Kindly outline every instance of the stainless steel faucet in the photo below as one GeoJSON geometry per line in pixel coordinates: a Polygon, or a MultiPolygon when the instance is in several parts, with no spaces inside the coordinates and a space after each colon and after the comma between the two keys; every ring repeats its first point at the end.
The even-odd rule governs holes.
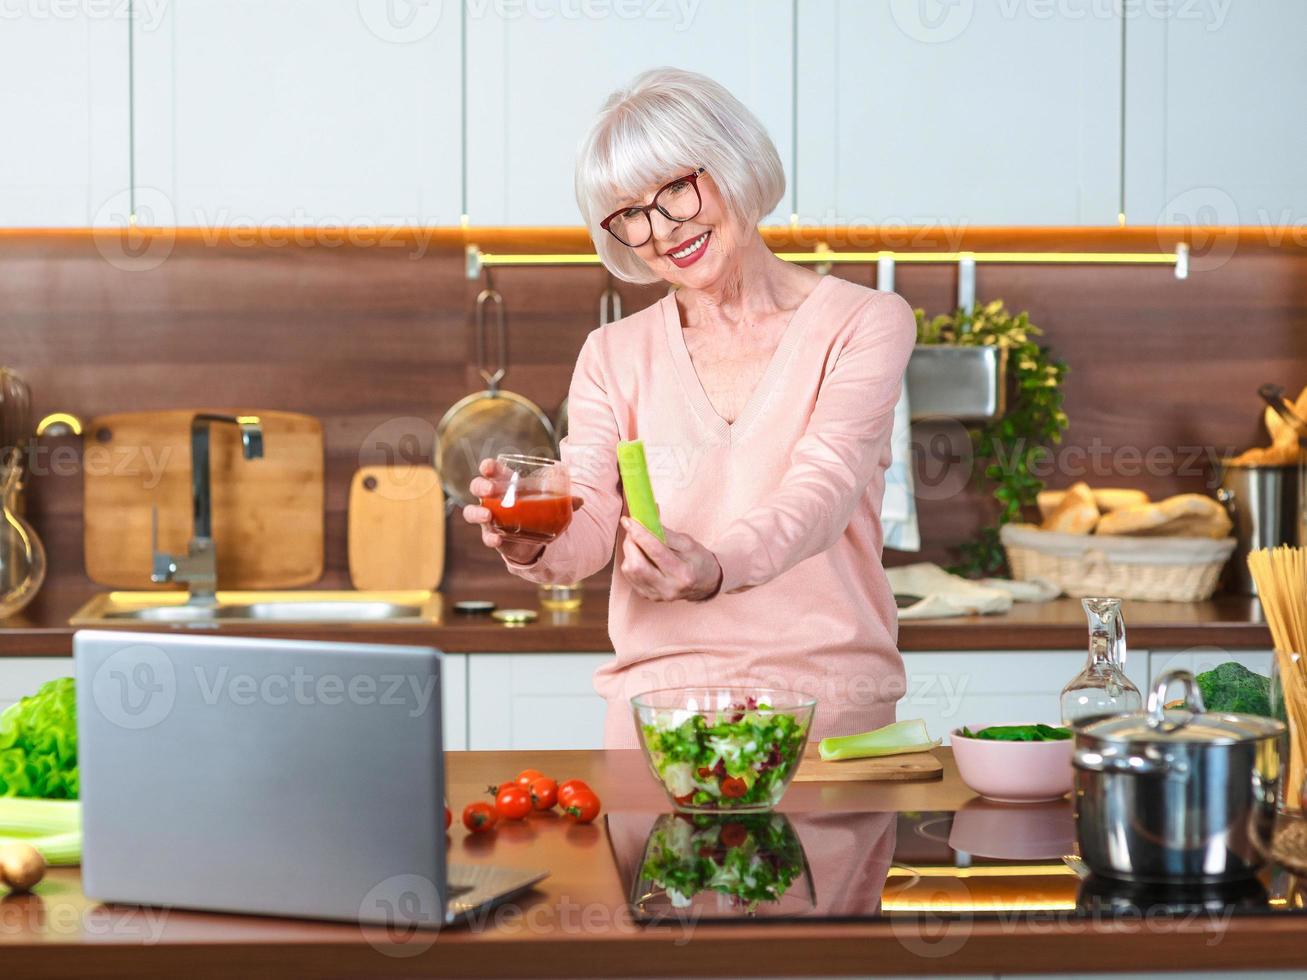
{"type": "Polygon", "coordinates": [[[215,605],[217,580],[216,559],[211,520],[210,423],[225,423],[237,426],[241,434],[244,459],[263,458],[263,433],[260,417],[250,415],[234,416],[200,413],[193,417],[191,425],[191,447],[193,530],[186,556],[166,554],[158,550],[157,509],[153,515],[152,536],[153,563],[151,580],[158,583],[167,582],[187,583],[189,590],[189,603],[196,605],[215,605]]]}

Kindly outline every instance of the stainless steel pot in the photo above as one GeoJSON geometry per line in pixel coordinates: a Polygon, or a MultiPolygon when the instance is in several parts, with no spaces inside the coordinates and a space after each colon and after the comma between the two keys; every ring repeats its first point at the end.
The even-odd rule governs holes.
{"type": "Polygon", "coordinates": [[[1243,714],[1207,713],[1192,674],[1177,669],[1160,676],[1149,696],[1146,711],[1102,719],[1075,728],[1074,810],[1081,858],[1094,873],[1113,878],[1151,882],[1207,882],[1239,880],[1251,876],[1265,863],[1257,844],[1266,839],[1273,824],[1283,769],[1285,726],[1277,721],[1243,714]],[[1184,709],[1165,710],[1167,689],[1176,681],[1184,686],[1184,709]]]}

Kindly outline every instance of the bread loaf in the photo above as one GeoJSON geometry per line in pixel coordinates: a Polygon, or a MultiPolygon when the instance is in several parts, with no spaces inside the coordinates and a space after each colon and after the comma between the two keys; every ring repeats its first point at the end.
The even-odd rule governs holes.
{"type": "Polygon", "coordinates": [[[1161,535],[1191,537],[1222,538],[1229,534],[1232,524],[1226,508],[1211,498],[1200,494],[1188,493],[1170,497],[1156,503],[1140,504],[1124,508],[1103,516],[1097,524],[1097,533],[1112,535],[1161,535]]]}
{"type": "Polygon", "coordinates": [[[1078,482],[1066,491],[1062,499],[1041,524],[1041,529],[1076,534],[1089,534],[1100,520],[1100,511],[1095,502],[1093,493],[1086,483],[1078,482]]]}
{"type": "MultiPolygon", "coordinates": [[[[1093,500],[1099,511],[1105,513],[1128,506],[1149,502],[1149,497],[1144,491],[1124,488],[1098,488],[1091,490],[1093,500]]],[[[1047,519],[1062,502],[1067,492],[1063,490],[1046,490],[1038,493],[1037,502],[1042,519],[1047,519]]]]}

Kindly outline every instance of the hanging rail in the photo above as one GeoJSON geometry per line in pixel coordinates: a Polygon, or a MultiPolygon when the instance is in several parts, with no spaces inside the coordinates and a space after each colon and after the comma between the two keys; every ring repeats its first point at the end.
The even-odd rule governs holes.
{"type": "MultiPolygon", "coordinates": [[[[790,262],[823,266],[854,264],[878,264],[886,262],[921,264],[1014,264],[1121,265],[1171,265],[1177,279],[1187,279],[1189,266],[1189,246],[1180,242],[1174,252],[1144,253],[1097,252],[978,252],[966,251],[944,252],[902,252],[888,251],[836,252],[821,244],[812,252],[776,252],[777,257],[790,262]]],[[[484,268],[523,266],[595,266],[600,264],[600,258],[593,253],[557,254],[500,254],[483,252],[475,245],[468,245],[466,267],[468,279],[477,279],[484,268]]]]}

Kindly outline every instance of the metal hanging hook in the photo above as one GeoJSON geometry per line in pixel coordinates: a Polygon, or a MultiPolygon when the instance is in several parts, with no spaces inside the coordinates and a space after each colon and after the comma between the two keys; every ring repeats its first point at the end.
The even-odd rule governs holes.
{"type": "Polygon", "coordinates": [[[615,322],[623,317],[621,297],[615,287],[611,273],[607,275],[606,286],[599,299],[599,322],[600,326],[615,322]]]}
{"type": "Polygon", "coordinates": [[[506,374],[506,337],[505,306],[503,296],[494,288],[487,269],[486,286],[477,296],[475,310],[475,348],[478,371],[485,383],[490,394],[496,394],[500,383],[506,374]],[[485,336],[486,330],[486,307],[488,303],[494,304],[497,365],[493,372],[487,369],[485,336]]]}

